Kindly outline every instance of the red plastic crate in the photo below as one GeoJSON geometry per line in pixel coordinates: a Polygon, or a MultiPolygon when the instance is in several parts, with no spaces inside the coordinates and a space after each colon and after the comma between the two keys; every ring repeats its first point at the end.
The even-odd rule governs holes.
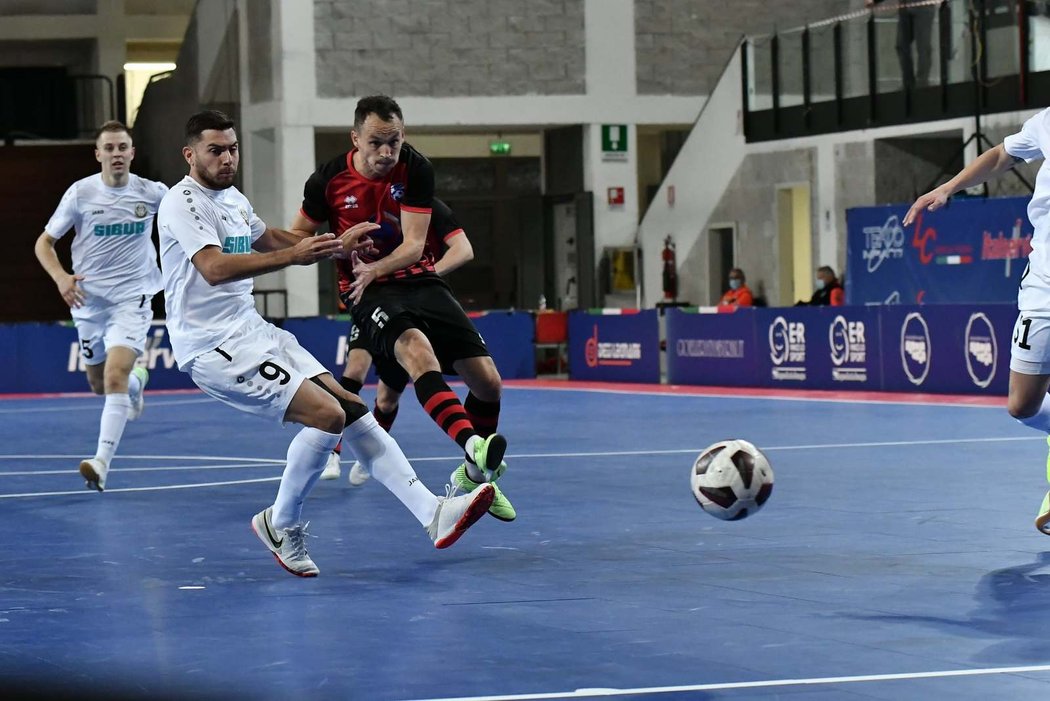
{"type": "Polygon", "coordinates": [[[536,344],[555,344],[567,342],[568,312],[544,311],[536,313],[536,344]]]}

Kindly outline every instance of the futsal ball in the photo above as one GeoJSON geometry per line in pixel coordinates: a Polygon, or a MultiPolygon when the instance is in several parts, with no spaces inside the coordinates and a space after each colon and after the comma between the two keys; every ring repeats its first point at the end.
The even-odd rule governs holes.
{"type": "Polygon", "coordinates": [[[774,482],[773,470],[766,456],[752,444],[743,440],[736,439],[715,443],[704,450],[696,460],[691,471],[691,487],[695,499],[707,513],[724,520],[739,520],[757,512],[771,495],[774,482]]]}

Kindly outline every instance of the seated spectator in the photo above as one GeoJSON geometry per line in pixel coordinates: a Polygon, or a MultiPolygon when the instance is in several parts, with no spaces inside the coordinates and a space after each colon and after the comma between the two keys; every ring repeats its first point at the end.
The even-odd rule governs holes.
{"type": "Polygon", "coordinates": [[[817,306],[842,306],[844,302],[844,291],[832,268],[828,266],[823,266],[818,269],[815,283],[816,289],[809,302],[799,301],[796,306],[802,305],[817,306]]]}
{"type": "Polygon", "coordinates": [[[753,294],[746,284],[746,278],[743,271],[739,268],[733,268],[729,273],[729,288],[720,300],[719,304],[729,306],[753,306],[753,294]]]}

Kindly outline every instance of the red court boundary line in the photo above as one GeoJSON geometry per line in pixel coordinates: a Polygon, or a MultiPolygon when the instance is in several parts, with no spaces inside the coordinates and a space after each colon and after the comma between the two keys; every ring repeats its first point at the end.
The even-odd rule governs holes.
{"type": "MultiPolygon", "coordinates": [[[[952,405],[1005,407],[1006,398],[1002,396],[861,391],[809,390],[777,388],[719,387],[675,385],[537,379],[533,380],[505,380],[504,385],[511,388],[532,388],[536,389],[608,391],[628,393],[664,394],[684,396],[724,396],[742,398],[766,398],[884,403],[952,405]]],[[[63,393],[44,393],[0,394],[0,400],[19,400],[53,398],[79,398],[96,396],[89,392],[67,392],[63,393]]],[[[148,390],[150,396],[204,394],[196,389],[148,390]]]]}
{"type": "Polygon", "coordinates": [[[629,383],[558,380],[504,380],[506,387],[576,390],[612,391],[695,396],[729,396],[741,398],[767,398],[890,403],[929,404],[1006,407],[1006,397],[1002,396],[862,391],[812,390],[777,388],[723,387],[629,383]]]}

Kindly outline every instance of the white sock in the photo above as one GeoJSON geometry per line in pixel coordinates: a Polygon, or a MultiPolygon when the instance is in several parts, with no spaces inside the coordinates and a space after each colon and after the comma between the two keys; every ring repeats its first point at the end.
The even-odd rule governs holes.
{"type": "Polygon", "coordinates": [[[105,394],[105,401],[100,421],[100,428],[96,453],[95,457],[108,465],[111,461],[120,442],[126,423],[131,404],[130,399],[127,394],[119,393],[105,394]]]}
{"type": "Polygon", "coordinates": [[[424,527],[430,524],[437,510],[438,499],[419,479],[398,445],[383,428],[379,426],[371,413],[363,416],[346,428],[343,435],[346,442],[352,449],[357,460],[407,507],[424,527]]]}
{"type": "Polygon", "coordinates": [[[467,476],[473,481],[480,484],[488,481],[485,475],[477,465],[473,461],[474,451],[478,442],[484,440],[478,435],[474,435],[467,439],[465,446],[465,452],[467,459],[465,460],[467,476]]]}
{"type": "Polygon", "coordinates": [[[288,446],[286,467],[283,473],[271,517],[274,528],[288,528],[300,522],[302,513],[304,499],[318,479],[332,450],[339,441],[340,435],[328,433],[317,428],[303,427],[288,446]]]}
{"type": "Polygon", "coordinates": [[[128,394],[133,395],[141,391],[142,387],[139,377],[136,374],[132,373],[128,377],[128,394]]]}
{"type": "Polygon", "coordinates": [[[1050,434],[1050,393],[1044,397],[1040,408],[1036,414],[1030,417],[1017,419],[1020,423],[1045,433],[1050,434]]]}

